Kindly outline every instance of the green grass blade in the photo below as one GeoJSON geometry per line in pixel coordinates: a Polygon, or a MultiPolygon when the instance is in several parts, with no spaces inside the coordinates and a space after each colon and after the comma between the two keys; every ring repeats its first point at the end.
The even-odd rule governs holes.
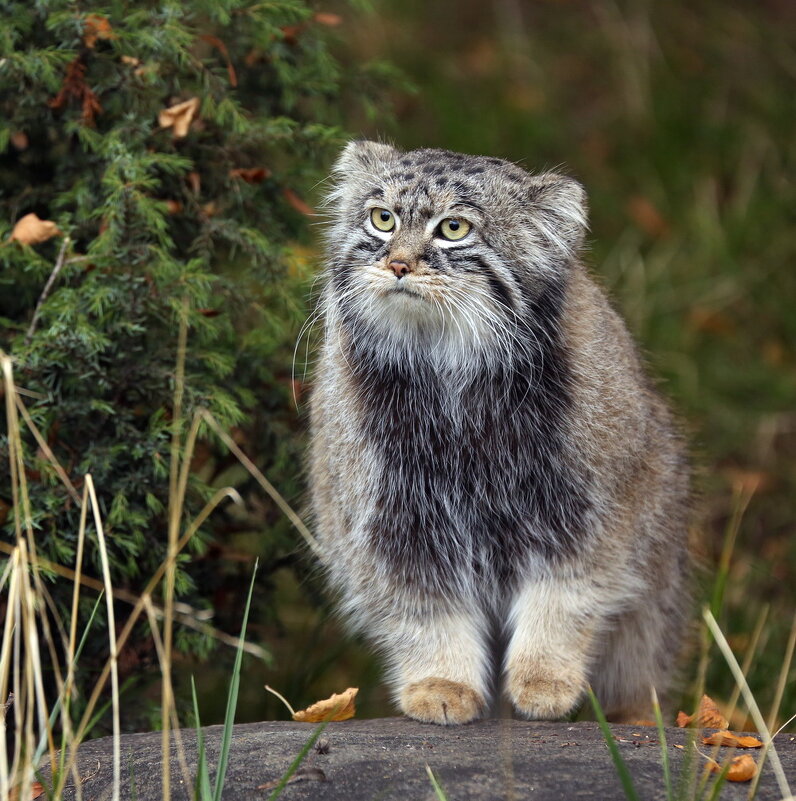
{"type": "Polygon", "coordinates": [[[279,782],[269,797],[267,801],[274,801],[280,794],[292,776],[301,764],[309,751],[313,746],[330,721],[327,720],[319,725],[304,745],[279,782]]]}
{"type": "Polygon", "coordinates": [[[438,801],[447,801],[447,797],[435,776],[430,766],[426,763],[426,771],[430,780],[438,801]]]}
{"type": "Polygon", "coordinates": [[[662,762],[664,777],[664,781],[667,801],[673,801],[673,797],[669,759],[665,729],[660,706],[657,694],[653,687],[652,696],[653,709],[657,727],[661,748],[662,762]]]}
{"type": "Polygon", "coordinates": [[[191,684],[194,716],[197,735],[197,774],[194,795],[195,801],[208,801],[212,798],[205,747],[203,732],[201,726],[196,690],[193,676],[191,676],[191,684]]]}
{"type": "Polygon", "coordinates": [[[589,697],[603,735],[613,760],[621,783],[626,796],[629,801],[640,801],[627,767],[620,753],[602,709],[590,686],[588,689],[589,697]]]}
{"type": "Polygon", "coordinates": [[[710,607],[711,612],[715,618],[719,618],[723,607],[723,600],[736,540],[742,519],[755,490],[741,490],[736,495],[732,515],[725,529],[723,545],[714,583],[710,607]]]}
{"type": "MultiPolygon", "coordinates": [[[[101,590],[95,603],[90,616],[75,653],[73,660],[73,667],[77,667],[78,661],[87,640],[93,622],[101,602],[104,596],[104,590],[101,590]]],[[[54,705],[49,718],[49,727],[52,731],[58,716],[64,697],[62,692],[57,699],[54,705]]],[[[38,765],[46,748],[47,742],[46,732],[43,732],[33,758],[33,764],[38,765]]],[[[64,747],[61,748],[61,763],[63,763],[67,749],[64,747]]]]}
{"type": "Polygon", "coordinates": [[[707,801],[715,801],[719,798],[720,792],[727,780],[727,776],[731,766],[731,759],[728,759],[726,763],[722,768],[711,789],[710,795],[708,796],[707,801]]]}
{"type": "Polygon", "coordinates": [[[220,801],[227,767],[233,726],[238,697],[243,654],[243,649],[255,578],[258,567],[258,560],[254,567],[247,598],[235,661],[228,695],[220,753],[213,796],[214,801],[220,801]]]}
{"type": "Polygon", "coordinates": [[[697,732],[693,729],[687,729],[686,738],[678,781],[675,790],[675,798],[682,801],[693,794],[688,791],[696,788],[696,770],[697,770],[695,758],[697,732]]]}

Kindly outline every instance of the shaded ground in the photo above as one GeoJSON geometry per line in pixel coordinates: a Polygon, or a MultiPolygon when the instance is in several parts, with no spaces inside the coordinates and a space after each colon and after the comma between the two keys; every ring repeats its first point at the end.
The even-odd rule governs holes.
{"type": "MultiPolygon", "coordinates": [[[[285,787],[280,799],[321,801],[429,800],[436,797],[425,768],[429,764],[450,801],[488,799],[539,799],[543,801],[568,801],[581,798],[605,801],[625,798],[607,748],[596,722],[561,723],[490,720],[448,729],[397,718],[332,722],[321,736],[326,754],[312,749],[303,764],[301,779],[285,787]]],[[[313,725],[283,721],[235,725],[228,773],[223,798],[227,800],[268,798],[277,782],[315,729],[313,725]]],[[[161,800],[161,745],[159,732],[122,736],[122,799],[161,800]]],[[[612,729],[643,801],[665,799],[660,746],[655,728],[617,726],[612,729]]],[[[85,801],[98,801],[112,797],[112,740],[104,738],[85,743],[80,749],[79,763],[85,801]]],[[[182,736],[190,777],[186,783],[180,771],[176,747],[172,749],[172,799],[191,799],[196,760],[195,733],[183,729],[182,736]]],[[[686,744],[686,732],[669,728],[667,747],[675,780],[680,774],[685,751],[674,746],[686,744]]],[[[789,780],[796,786],[796,741],[783,734],[778,750],[789,780]]],[[[220,742],[221,726],[205,728],[212,782],[220,742]]],[[[768,801],[781,798],[771,768],[767,762],[758,799],[768,801]]],[[[745,799],[749,784],[726,785],[720,798],[730,801],[745,799]]],[[[65,801],[75,798],[75,788],[70,785],[62,796],[65,801]]]]}

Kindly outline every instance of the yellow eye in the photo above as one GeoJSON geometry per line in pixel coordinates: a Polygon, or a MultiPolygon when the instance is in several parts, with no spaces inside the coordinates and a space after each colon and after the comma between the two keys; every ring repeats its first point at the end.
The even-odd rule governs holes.
{"type": "Polygon", "coordinates": [[[470,224],[465,220],[458,218],[447,218],[440,223],[439,230],[442,236],[446,239],[452,241],[462,240],[469,232],[471,228],[470,224]]]}
{"type": "Polygon", "coordinates": [[[388,232],[393,230],[395,226],[395,218],[393,213],[383,208],[374,208],[371,212],[370,219],[375,228],[383,232],[388,232]]]}

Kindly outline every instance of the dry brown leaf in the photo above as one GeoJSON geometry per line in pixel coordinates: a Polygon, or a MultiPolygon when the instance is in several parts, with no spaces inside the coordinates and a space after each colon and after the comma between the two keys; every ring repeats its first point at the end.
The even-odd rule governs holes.
{"type": "MultiPolygon", "coordinates": [[[[38,782],[33,782],[31,786],[31,795],[30,797],[31,801],[40,797],[44,792],[44,788],[42,784],[38,782]]],[[[19,797],[19,788],[13,788],[10,793],[9,801],[18,801],[19,797]]]]}
{"type": "Polygon", "coordinates": [[[641,195],[636,195],[629,198],[626,208],[628,214],[638,227],[651,237],[658,238],[668,235],[670,229],[669,224],[649,198],[641,195]]]}
{"type": "Polygon", "coordinates": [[[271,175],[271,171],[264,167],[256,167],[254,168],[236,168],[229,171],[230,176],[244,180],[245,182],[255,184],[260,183],[271,175]]]}
{"type": "Polygon", "coordinates": [[[219,50],[226,61],[229,79],[231,87],[237,87],[237,77],[236,72],[230,58],[228,50],[224,42],[216,36],[206,34],[199,37],[201,39],[219,50]]]}
{"type": "Polygon", "coordinates": [[[87,125],[93,125],[95,116],[103,111],[97,96],[85,82],[86,67],[82,60],[82,56],[78,56],[68,65],[61,88],[55,98],[48,101],[50,107],[57,110],[62,108],[71,100],[80,101],[82,109],[82,122],[87,125]]]}
{"type": "MultiPolygon", "coordinates": [[[[745,782],[750,780],[757,774],[757,766],[753,758],[749,755],[743,755],[732,758],[727,775],[728,780],[734,782],[745,782]]],[[[722,772],[723,766],[712,760],[708,760],[708,766],[709,770],[714,773],[722,772]]]]}
{"type": "Polygon", "coordinates": [[[129,66],[137,67],[141,64],[140,59],[132,56],[126,55],[122,55],[120,58],[123,63],[129,66]]]}
{"type": "Polygon", "coordinates": [[[16,149],[20,151],[27,149],[29,145],[29,139],[27,135],[24,131],[16,131],[11,134],[10,139],[11,143],[14,147],[16,149]]]}
{"type": "Polygon", "coordinates": [[[62,234],[54,222],[47,220],[42,220],[34,213],[29,213],[17,221],[10,236],[9,241],[14,240],[26,245],[34,245],[48,240],[55,236],[62,234]]]}
{"type": "Polygon", "coordinates": [[[358,692],[358,688],[349,688],[342,693],[333,695],[308,707],[304,710],[294,712],[292,716],[295,721],[308,722],[340,721],[352,718],[355,714],[355,698],[358,692]]]}
{"type": "Polygon", "coordinates": [[[721,730],[701,739],[704,745],[711,745],[728,746],[742,748],[757,748],[762,747],[763,743],[755,737],[751,736],[742,736],[727,730],[721,730]]]}
{"type": "Polygon", "coordinates": [[[689,324],[694,330],[708,333],[719,336],[727,336],[733,334],[737,328],[736,322],[730,315],[718,310],[699,306],[694,306],[689,310],[688,317],[689,324]]]}
{"type": "Polygon", "coordinates": [[[692,725],[708,728],[727,729],[728,725],[728,721],[722,714],[715,702],[707,695],[703,695],[697,711],[694,715],[688,715],[682,711],[678,713],[676,721],[678,727],[685,727],[692,725]]]}
{"type": "Polygon", "coordinates": [[[97,40],[100,39],[105,40],[117,38],[107,18],[100,15],[90,14],[85,19],[85,25],[84,29],[83,40],[87,47],[94,48],[97,40]]]}
{"type": "Polygon", "coordinates": [[[165,202],[169,214],[176,214],[180,213],[183,209],[183,204],[179,201],[172,199],[167,199],[165,202]]]}
{"type": "Polygon", "coordinates": [[[289,188],[284,188],[283,193],[286,199],[291,206],[299,212],[308,216],[314,216],[315,212],[313,208],[307,204],[304,200],[300,198],[296,192],[289,188]]]}
{"type": "Polygon", "coordinates": [[[174,138],[183,138],[187,135],[191,124],[199,109],[200,101],[198,97],[194,97],[163,110],[159,113],[158,120],[159,124],[164,128],[172,128],[174,138]]]}
{"type": "Polygon", "coordinates": [[[316,12],[313,16],[313,20],[319,24],[326,26],[333,27],[340,25],[344,19],[339,15],[334,13],[324,12],[316,12]]]}

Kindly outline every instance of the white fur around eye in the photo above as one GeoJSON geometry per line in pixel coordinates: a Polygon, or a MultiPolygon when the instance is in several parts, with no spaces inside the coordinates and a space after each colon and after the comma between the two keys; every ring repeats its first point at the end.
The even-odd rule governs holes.
{"type": "Polygon", "coordinates": [[[454,212],[449,211],[436,216],[430,220],[426,227],[426,234],[434,239],[435,245],[442,248],[457,247],[464,245],[470,244],[474,238],[474,234],[477,227],[475,223],[462,215],[454,212]],[[461,224],[467,231],[457,239],[451,238],[443,230],[443,226],[452,221],[455,221],[461,224]]]}
{"type": "Polygon", "coordinates": [[[368,214],[366,226],[371,233],[386,241],[392,237],[400,227],[400,219],[394,211],[383,206],[373,205],[367,209],[368,214]],[[384,219],[385,215],[389,215],[388,219],[384,219]],[[383,227],[390,224],[391,222],[391,227],[383,227]]]}

